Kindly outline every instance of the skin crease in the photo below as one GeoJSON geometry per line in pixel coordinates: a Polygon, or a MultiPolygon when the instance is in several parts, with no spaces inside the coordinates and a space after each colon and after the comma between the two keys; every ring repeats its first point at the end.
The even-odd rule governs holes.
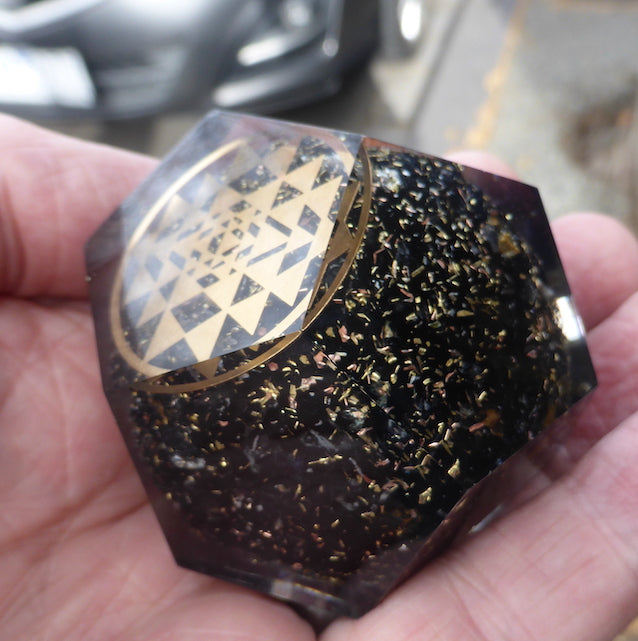
{"type": "MultiPolygon", "coordinates": [[[[71,140],[8,117],[0,117],[0,360],[0,637],[3,641],[96,641],[311,641],[315,633],[289,608],[250,591],[175,567],[101,392],[92,326],[85,297],[83,243],[96,227],[149,172],[156,161],[125,152],[71,140]]],[[[516,491],[503,515],[481,532],[461,542],[408,581],[360,621],[337,621],[321,635],[322,641],[443,641],[447,640],[610,641],[638,612],[638,351],[638,242],[613,219],[596,214],[573,214],[554,223],[556,239],[574,294],[589,330],[588,340],[599,379],[599,389],[570,416],[570,432],[546,468],[561,459],[563,474],[540,473],[516,491]]],[[[493,159],[472,153],[454,159],[490,170],[508,171],[493,159]]]]}

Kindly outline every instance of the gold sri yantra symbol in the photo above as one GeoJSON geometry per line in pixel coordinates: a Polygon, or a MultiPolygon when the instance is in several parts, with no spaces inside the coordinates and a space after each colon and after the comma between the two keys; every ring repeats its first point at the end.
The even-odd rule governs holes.
{"type": "Polygon", "coordinates": [[[256,144],[251,140],[233,140],[183,174],[150,209],[133,234],[115,281],[111,310],[114,339],[122,356],[141,376],[152,377],[201,362],[300,330],[309,306],[354,162],[354,155],[335,137],[320,139],[297,131],[289,140],[256,144]]]}

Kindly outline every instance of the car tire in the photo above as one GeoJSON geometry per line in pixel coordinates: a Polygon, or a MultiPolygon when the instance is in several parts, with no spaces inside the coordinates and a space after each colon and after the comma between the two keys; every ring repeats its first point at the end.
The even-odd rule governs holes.
{"type": "Polygon", "coordinates": [[[386,58],[396,59],[409,57],[414,53],[423,39],[428,21],[429,5],[429,0],[379,0],[379,8],[381,51],[386,58]]]}

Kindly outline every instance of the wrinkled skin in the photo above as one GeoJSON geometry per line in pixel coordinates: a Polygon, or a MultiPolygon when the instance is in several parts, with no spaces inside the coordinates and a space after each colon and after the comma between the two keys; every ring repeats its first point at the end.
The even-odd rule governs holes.
{"type": "MultiPolygon", "coordinates": [[[[178,568],[171,557],[102,394],[84,278],[83,243],[90,234],[155,165],[151,159],[58,136],[4,116],[0,121],[0,290],[0,639],[15,641],[201,641],[310,641],[316,634],[291,609],[256,593],[178,568]]],[[[561,219],[553,226],[562,259],[589,332],[589,341],[600,384],[591,399],[571,416],[571,433],[543,470],[521,485],[500,518],[478,534],[464,540],[393,593],[380,606],[358,621],[337,621],[321,635],[322,641],[536,640],[597,641],[612,639],[638,612],[638,372],[638,244],[631,234],[611,219],[595,214],[576,214],[561,219]]],[[[507,172],[496,160],[468,154],[455,159],[493,171],[507,172]]]]}

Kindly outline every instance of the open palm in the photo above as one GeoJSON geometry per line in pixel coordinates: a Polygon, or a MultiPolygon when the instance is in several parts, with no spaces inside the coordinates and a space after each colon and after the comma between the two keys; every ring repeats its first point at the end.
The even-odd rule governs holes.
{"type": "MultiPolygon", "coordinates": [[[[195,641],[304,641],[316,638],[310,627],[289,608],[250,591],[176,567],[134,471],[101,390],[83,272],[83,242],[153,166],[154,160],[68,139],[9,118],[0,119],[0,463],[0,639],[15,641],[195,641]]],[[[519,491],[504,516],[433,563],[359,621],[338,621],[323,633],[324,641],[536,639],[594,641],[612,638],[638,611],[638,378],[638,244],[619,224],[595,214],[564,217],[555,227],[559,247],[579,305],[590,329],[590,346],[601,383],[593,398],[572,415],[573,430],[546,469],[568,469],[556,481],[537,473],[519,491]]]]}

